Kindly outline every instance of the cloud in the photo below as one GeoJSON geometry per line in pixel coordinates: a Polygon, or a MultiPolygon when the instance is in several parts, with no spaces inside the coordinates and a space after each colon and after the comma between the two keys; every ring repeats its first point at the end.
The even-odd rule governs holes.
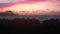
{"type": "Polygon", "coordinates": [[[22,2],[41,2],[46,1],[57,2],[57,1],[60,2],[60,0],[0,0],[0,3],[11,3],[22,2]]]}
{"type": "Polygon", "coordinates": [[[0,3],[13,3],[17,1],[18,0],[0,0],[0,3]]]}
{"type": "Polygon", "coordinates": [[[31,0],[34,1],[60,1],[60,0],[31,0]]]}
{"type": "Polygon", "coordinates": [[[36,3],[38,2],[38,3],[41,3],[42,4],[42,3],[47,4],[47,5],[50,5],[54,7],[60,7],[60,0],[0,0],[0,8],[3,8],[3,7],[8,7],[8,6],[11,6],[18,2],[20,4],[20,3],[32,3],[32,2],[35,2],[36,3]],[[43,2],[41,3],[41,2],[43,2]],[[47,3],[48,2],[48,4],[47,3]],[[47,2],[46,2],[47,1],[47,2]],[[50,4],[49,4],[50,3],[50,4]]]}
{"type": "Polygon", "coordinates": [[[60,7],[60,4],[56,4],[58,5],[55,5],[55,7],[60,7]]]}
{"type": "Polygon", "coordinates": [[[30,1],[36,1],[34,2],[41,1],[47,1],[45,0],[27,0],[30,1]]]}
{"type": "Polygon", "coordinates": [[[14,5],[14,3],[0,3],[0,8],[4,8],[7,7],[14,5]]]}
{"type": "Polygon", "coordinates": [[[56,0],[59,1],[60,1],[60,0],[56,0]]]}
{"type": "Polygon", "coordinates": [[[10,3],[21,2],[26,2],[28,0],[0,0],[0,3],[10,3]]]}

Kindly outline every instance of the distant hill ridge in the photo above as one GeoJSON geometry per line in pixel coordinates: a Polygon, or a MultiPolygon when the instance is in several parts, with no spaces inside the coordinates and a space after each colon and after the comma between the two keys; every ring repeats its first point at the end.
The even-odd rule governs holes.
{"type": "Polygon", "coordinates": [[[15,14],[11,11],[7,11],[3,12],[0,12],[0,16],[14,16],[18,14],[15,14]]]}

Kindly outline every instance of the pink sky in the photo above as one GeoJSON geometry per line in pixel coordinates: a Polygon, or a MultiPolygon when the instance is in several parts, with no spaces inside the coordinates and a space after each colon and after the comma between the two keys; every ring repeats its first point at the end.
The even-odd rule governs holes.
{"type": "Polygon", "coordinates": [[[53,2],[60,2],[60,0],[0,0],[0,3],[12,3],[21,2],[19,3],[23,2],[21,3],[28,2],[42,2],[46,1],[53,2]]]}
{"type": "Polygon", "coordinates": [[[49,9],[49,12],[53,11],[58,12],[56,11],[60,11],[60,0],[0,0],[0,11],[4,10],[3,11],[9,10],[16,11],[17,11],[17,13],[20,11],[29,11],[29,12],[33,11],[40,10],[41,13],[43,13],[41,10],[45,11],[45,13],[48,13],[47,9],[49,9]]]}

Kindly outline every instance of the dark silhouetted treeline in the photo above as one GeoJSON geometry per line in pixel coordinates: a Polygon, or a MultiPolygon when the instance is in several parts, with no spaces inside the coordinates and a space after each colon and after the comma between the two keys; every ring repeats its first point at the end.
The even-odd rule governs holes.
{"type": "Polygon", "coordinates": [[[58,18],[55,19],[51,18],[52,19],[42,21],[42,25],[38,19],[32,19],[26,18],[28,19],[22,18],[17,18],[15,19],[0,19],[0,31],[3,32],[1,31],[8,32],[21,32],[19,31],[24,32],[55,32],[60,31],[60,22],[58,18]]]}

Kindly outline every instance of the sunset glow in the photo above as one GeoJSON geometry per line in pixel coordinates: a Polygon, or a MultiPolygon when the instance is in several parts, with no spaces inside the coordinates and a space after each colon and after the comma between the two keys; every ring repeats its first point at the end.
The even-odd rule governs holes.
{"type": "MultiPolygon", "coordinates": [[[[13,11],[14,13],[17,12],[17,13],[21,11],[26,11],[27,12],[28,11],[28,12],[33,12],[33,11],[36,11],[39,10],[40,11],[40,13],[44,13],[45,12],[45,13],[48,13],[53,11],[60,11],[60,6],[59,5],[60,5],[60,1],[57,0],[22,0],[21,2],[20,0],[15,0],[15,1],[10,0],[10,2],[7,2],[7,3],[11,4],[12,1],[14,3],[14,5],[8,6],[8,4],[6,4],[7,5],[7,7],[4,7],[4,6],[0,6],[3,7],[2,11],[7,11],[7,10],[10,10],[13,11]],[[43,12],[43,11],[45,11],[43,12]],[[47,10],[48,9],[48,10],[47,10]]],[[[1,3],[3,2],[4,3],[3,1],[1,3]]],[[[1,9],[0,10],[1,11],[1,9]]],[[[7,1],[7,0],[6,0],[7,1]]],[[[6,3],[6,2],[5,2],[6,3]]],[[[38,13],[37,14],[38,14],[38,13]]]]}
{"type": "Polygon", "coordinates": [[[42,3],[41,5],[37,3],[35,4],[17,4],[10,7],[4,8],[4,10],[8,10],[19,11],[30,11],[41,10],[46,10],[47,6],[44,6],[42,3]]]}
{"type": "Polygon", "coordinates": [[[1,12],[1,7],[0,10],[1,12]]]}

